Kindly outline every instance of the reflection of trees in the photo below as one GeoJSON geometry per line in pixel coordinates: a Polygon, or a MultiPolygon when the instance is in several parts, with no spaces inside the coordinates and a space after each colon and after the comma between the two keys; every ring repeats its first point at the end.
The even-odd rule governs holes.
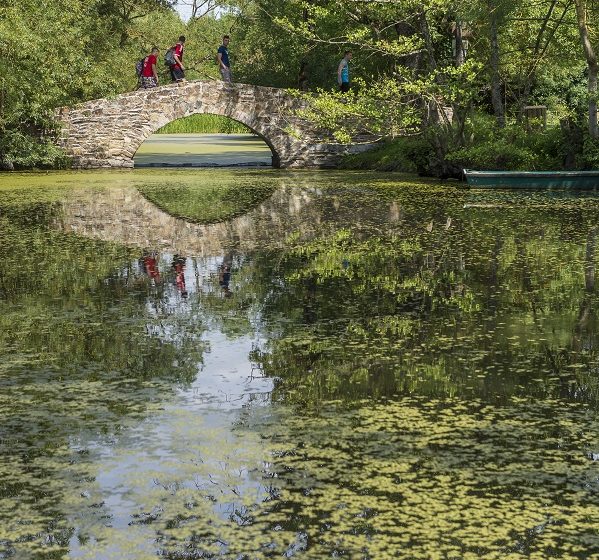
{"type": "MultiPolygon", "coordinates": [[[[293,220],[286,224],[275,210],[260,223],[272,225],[265,238],[276,242],[252,251],[225,254],[232,269],[232,297],[223,297],[217,275],[201,284],[198,261],[185,269],[203,289],[200,309],[187,300],[189,316],[170,318],[167,281],[152,285],[132,263],[133,255],[115,245],[49,232],[22,213],[0,224],[1,331],[0,406],[2,457],[0,461],[0,549],[7,537],[32,557],[45,539],[60,558],[73,534],[65,509],[94,475],[76,438],[87,431],[115,438],[131,419],[138,420],[169,396],[173,383],[193,379],[202,349],[198,339],[209,319],[231,337],[256,333],[263,342],[251,355],[265,374],[278,379],[274,399],[308,407],[273,406],[259,423],[248,406],[231,440],[208,429],[201,448],[173,449],[177,473],[161,472],[153,493],[143,489],[134,523],[143,523],[167,558],[252,554],[270,556],[306,550],[312,558],[336,555],[382,557],[404,547],[411,559],[437,555],[507,557],[511,552],[582,559],[597,552],[594,528],[596,467],[586,454],[596,452],[596,424],[587,410],[554,398],[597,400],[594,272],[597,216],[592,208],[515,206],[465,209],[459,193],[440,204],[436,193],[355,188],[322,197],[316,190],[296,192],[293,220]],[[321,407],[319,416],[304,412],[327,399],[354,400],[353,407],[321,407]],[[386,404],[355,405],[369,396],[390,399],[386,404]]],[[[102,527],[105,506],[93,500],[89,506],[77,502],[75,510],[102,527]]]]}
{"type": "MultiPolygon", "coordinates": [[[[201,325],[195,324],[193,333],[185,322],[172,320],[167,314],[148,314],[148,297],[159,297],[135,279],[131,253],[115,245],[49,231],[39,217],[47,214],[49,223],[56,217],[55,210],[32,205],[33,216],[27,217],[26,207],[0,221],[0,273],[0,444],[3,449],[0,464],[0,553],[11,548],[32,557],[43,549],[47,557],[62,557],[72,533],[67,517],[71,513],[63,509],[77,488],[85,487],[94,475],[72,448],[73,438],[88,432],[108,437],[131,419],[143,417],[156,400],[163,401],[175,383],[194,380],[201,357],[201,325]]],[[[101,516],[102,507],[97,505],[97,517],[101,516]]]]}
{"type": "MultiPolygon", "coordinates": [[[[261,303],[259,314],[269,340],[254,356],[268,375],[281,379],[278,396],[308,402],[316,399],[401,393],[505,395],[512,394],[579,396],[596,400],[597,388],[591,369],[597,361],[593,343],[597,331],[591,318],[595,235],[586,224],[593,223],[595,211],[582,200],[557,202],[540,207],[534,199],[492,208],[464,208],[461,199],[440,206],[434,196],[393,195],[401,210],[400,218],[382,226],[374,219],[324,220],[310,236],[290,236],[284,249],[274,255],[257,252],[244,269],[248,279],[243,294],[261,303]],[[582,328],[585,333],[585,344],[575,343],[582,328]],[[580,232],[589,232],[587,239],[581,238],[580,232]]],[[[369,208],[366,214],[380,212],[380,204],[354,190],[355,206],[369,208]]]]}
{"type": "MultiPolygon", "coordinates": [[[[584,296],[581,302],[574,331],[574,336],[572,342],[573,350],[580,351],[585,347],[582,338],[592,324],[592,320],[594,320],[593,297],[595,290],[595,257],[597,230],[594,227],[589,229],[587,236],[584,266],[585,292],[584,296]]],[[[586,342],[591,346],[593,342],[590,340],[586,342]]]]}

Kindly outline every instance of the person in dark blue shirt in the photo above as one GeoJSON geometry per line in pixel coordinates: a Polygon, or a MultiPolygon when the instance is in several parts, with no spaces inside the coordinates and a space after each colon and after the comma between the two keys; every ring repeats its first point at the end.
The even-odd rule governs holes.
{"type": "Polygon", "coordinates": [[[217,54],[217,59],[219,66],[219,68],[223,81],[228,82],[232,82],[232,75],[230,65],[230,61],[229,57],[228,48],[230,38],[227,34],[223,38],[223,44],[219,48],[217,54]]]}

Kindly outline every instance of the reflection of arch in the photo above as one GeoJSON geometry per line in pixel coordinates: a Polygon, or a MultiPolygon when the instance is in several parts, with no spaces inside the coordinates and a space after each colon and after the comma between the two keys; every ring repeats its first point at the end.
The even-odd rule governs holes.
{"type": "MultiPolygon", "coordinates": [[[[97,192],[82,192],[63,202],[61,216],[57,223],[59,227],[71,233],[118,243],[129,246],[201,257],[220,255],[232,249],[251,250],[263,245],[278,244],[285,239],[289,221],[297,221],[295,229],[312,228],[310,224],[302,226],[303,219],[299,217],[302,209],[313,204],[309,189],[300,183],[293,183],[288,187],[282,187],[252,211],[228,221],[211,224],[197,224],[172,216],[149,201],[133,187],[112,186],[99,196],[97,192]]],[[[317,212],[321,206],[316,205],[317,212]]]]}
{"type": "MultiPolygon", "coordinates": [[[[56,226],[71,233],[139,248],[204,257],[222,255],[232,251],[252,252],[258,248],[284,246],[289,232],[300,235],[302,239],[312,239],[324,223],[329,224],[336,220],[344,226],[356,217],[355,197],[345,198],[340,207],[335,197],[321,192],[315,184],[315,175],[288,174],[274,193],[246,214],[223,222],[204,225],[191,223],[171,215],[149,201],[132,186],[121,186],[114,184],[100,192],[83,190],[63,201],[60,218],[56,220],[56,226]]],[[[391,216],[394,202],[383,199],[374,202],[369,198],[368,208],[360,210],[361,220],[366,221],[374,220],[377,224],[394,222],[391,216]]]]}
{"type": "Polygon", "coordinates": [[[63,127],[58,143],[73,158],[73,166],[79,168],[110,167],[133,167],[133,156],[143,141],[160,128],[172,121],[195,114],[209,113],[224,116],[241,122],[263,139],[273,153],[273,166],[278,167],[333,167],[341,154],[356,150],[352,147],[329,143],[318,135],[309,125],[293,114],[304,105],[301,100],[280,89],[249,85],[210,81],[192,81],[122,94],[114,98],[90,101],[71,108],[63,107],[56,114],[63,127]]]}

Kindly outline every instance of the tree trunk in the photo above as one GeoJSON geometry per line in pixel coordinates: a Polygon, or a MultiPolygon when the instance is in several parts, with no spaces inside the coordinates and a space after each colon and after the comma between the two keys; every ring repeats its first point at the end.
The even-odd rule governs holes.
{"type": "MultiPolygon", "coordinates": [[[[445,159],[448,152],[448,141],[451,134],[451,128],[441,114],[438,99],[432,99],[425,102],[426,118],[427,123],[433,125],[442,125],[445,130],[444,132],[436,133],[432,135],[432,143],[436,152],[437,162],[430,162],[430,170],[433,174],[443,178],[454,177],[461,178],[461,170],[445,159]]],[[[426,12],[422,11],[419,16],[420,31],[424,41],[427,58],[427,71],[430,73],[436,70],[438,66],[435,54],[434,45],[431,34],[426,12]]],[[[440,84],[440,79],[437,74],[436,80],[440,84]]]]}
{"type": "Polygon", "coordinates": [[[597,228],[591,228],[587,236],[585,262],[585,290],[589,293],[593,293],[595,289],[595,254],[596,250],[597,228]]]}
{"type": "MultiPolygon", "coordinates": [[[[406,38],[413,37],[418,31],[412,24],[402,21],[394,23],[393,27],[394,27],[398,42],[406,38]]],[[[409,53],[400,57],[400,65],[411,69],[415,72],[417,72],[421,64],[421,52],[419,48],[415,52],[409,53]]]]}
{"type": "Polygon", "coordinates": [[[424,40],[425,48],[427,56],[427,64],[429,72],[433,72],[437,67],[437,63],[435,55],[433,40],[432,39],[430,29],[425,11],[422,11],[419,15],[420,30],[422,34],[424,40]]]}
{"type": "Polygon", "coordinates": [[[462,28],[462,24],[460,20],[457,20],[455,24],[454,36],[455,40],[455,64],[458,68],[463,65],[465,61],[465,57],[463,39],[462,28]]]}
{"type": "Polygon", "coordinates": [[[500,60],[498,33],[497,8],[491,0],[488,4],[490,16],[490,57],[491,79],[491,99],[493,110],[498,122],[501,127],[505,126],[505,116],[503,102],[501,94],[500,60]]]}
{"type": "Polygon", "coordinates": [[[577,162],[577,156],[582,153],[584,136],[582,127],[578,120],[573,118],[568,117],[560,120],[560,126],[564,140],[565,149],[565,153],[563,161],[563,165],[564,169],[575,169],[577,162]]]}
{"type": "MultiPolygon", "coordinates": [[[[302,57],[298,74],[297,86],[300,91],[308,91],[309,87],[309,75],[308,54],[315,43],[310,39],[302,57]]],[[[314,22],[310,15],[309,6],[313,6],[313,0],[308,0],[302,11],[302,22],[307,26],[309,31],[313,32],[314,28],[314,22]]]]}
{"type": "Polygon", "coordinates": [[[589,105],[588,125],[591,138],[595,139],[599,138],[599,131],[597,115],[597,94],[598,74],[599,68],[596,55],[591,42],[587,22],[586,5],[585,0],[575,0],[576,13],[581,41],[588,67],[588,83],[589,105]]]}
{"type": "Polygon", "coordinates": [[[524,74],[524,78],[525,82],[522,95],[519,104],[519,113],[521,114],[524,106],[528,105],[528,101],[536,75],[536,70],[538,65],[546,51],[556,31],[569,9],[565,8],[563,12],[562,17],[552,30],[548,33],[549,37],[543,42],[556,6],[558,0],[552,0],[544,17],[536,37],[535,44],[532,55],[532,60],[524,74]]]}

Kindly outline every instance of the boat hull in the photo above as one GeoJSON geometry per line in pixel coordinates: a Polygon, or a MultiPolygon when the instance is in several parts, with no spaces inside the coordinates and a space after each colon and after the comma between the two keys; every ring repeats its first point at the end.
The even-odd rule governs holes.
{"type": "Polygon", "coordinates": [[[599,171],[547,171],[531,172],[509,171],[486,171],[464,170],[465,177],[469,186],[477,188],[536,189],[599,189],[599,171]]]}

